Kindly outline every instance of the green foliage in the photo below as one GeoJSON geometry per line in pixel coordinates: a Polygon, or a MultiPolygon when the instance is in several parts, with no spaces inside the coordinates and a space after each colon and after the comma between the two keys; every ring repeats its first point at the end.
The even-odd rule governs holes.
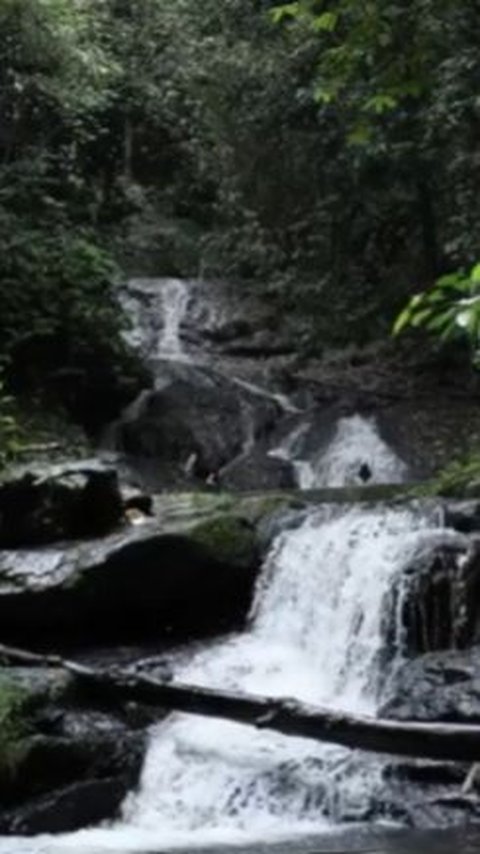
{"type": "Polygon", "coordinates": [[[475,453],[462,460],[455,460],[439,473],[439,475],[428,486],[426,490],[424,488],[424,494],[458,498],[473,497],[479,497],[480,493],[480,454],[475,453]]]}
{"type": "Polygon", "coordinates": [[[275,23],[293,18],[300,29],[316,33],[323,38],[316,74],[329,101],[335,100],[338,109],[348,112],[351,122],[363,122],[369,114],[382,115],[394,110],[410,100],[421,98],[432,86],[435,63],[438,58],[445,25],[456,10],[452,0],[442,0],[434,4],[428,0],[420,3],[386,2],[375,0],[361,4],[353,0],[339,0],[322,3],[315,0],[300,0],[294,3],[276,7],[270,12],[275,23]]]}
{"type": "Polygon", "coordinates": [[[397,318],[393,329],[395,336],[409,328],[422,328],[432,333],[443,342],[462,337],[468,340],[473,361],[478,363],[480,356],[480,264],[476,264],[468,274],[463,271],[441,276],[429,290],[414,295],[397,318]]]}
{"type": "Polygon", "coordinates": [[[214,560],[224,562],[229,565],[251,566],[255,561],[257,552],[255,531],[252,526],[246,524],[245,520],[237,517],[233,513],[229,515],[217,515],[196,526],[192,533],[193,540],[207,551],[214,560]]]}
{"type": "MultiPolygon", "coordinates": [[[[113,287],[119,272],[98,226],[102,195],[97,184],[89,180],[91,144],[104,134],[105,126],[100,117],[110,104],[114,82],[119,78],[119,67],[106,42],[104,6],[88,0],[72,4],[70,0],[2,0],[0,7],[0,85],[2,112],[0,131],[0,252],[2,259],[0,298],[0,358],[5,366],[5,379],[10,390],[23,393],[42,392],[61,401],[78,418],[81,408],[95,408],[97,402],[87,392],[87,387],[116,385],[115,373],[127,375],[135,370],[121,339],[122,318],[113,296],[113,287]]],[[[114,405],[102,412],[99,403],[98,421],[113,415],[114,405]]],[[[9,436],[14,427],[9,414],[2,422],[9,436]]]]}
{"type": "Polygon", "coordinates": [[[14,767],[21,751],[23,737],[26,735],[27,729],[24,712],[26,697],[25,691],[17,686],[6,677],[0,676],[0,776],[13,772],[14,767]]]}
{"type": "Polygon", "coordinates": [[[0,470],[4,467],[7,462],[14,456],[19,446],[19,429],[13,405],[13,400],[11,396],[6,393],[1,370],[0,372],[0,470]]]}
{"type": "MultiPolygon", "coordinates": [[[[319,118],[328,115],[343,135],[336,152],[344,167],[344,183],[349,185],[349,196],[339,183],[334,194],[345,197],[345,210],[353,210],[343,248],[349,259],[344,265],[351,277],[340,284],[349,291],[348,306],[355,306],[355,294],[377,280],[377,316],[384,300],[394,309],[402,305],[402,294],[408,294],[408,273],[425,286],[437,280],[443,271],[472,264],[480,255],[478,182],[480,178],[475,139],[478,116],[478,76],[480,65],[475,33],[478,10],[473,0],[467,0],[460,10],[453,0],[423,0],[417,3],[395,0],[359,3],[354,0],[301,0],[295,3],[274,7],[270,14],[292,46],[301,35],[307,40],[314,33],[318,50],[310,80],[312,100],[318,105],[319,118]],[[354,278],[360,260],[361,280],[355,283],[354,278]]],[[[463,316],[466,323],[475,326],[474,310],[463,316]]]]}
{"type": "Polygon", "coordinates": [[[267,0],[172,0],[168,4],[152,0],[0,0],[0,252],[6,263],[0,290],[0,355],[9,356],[8,381],[13,388],[58,388],[58,369],[80,372],[82,388],[115,361],[120,375],[132,373],[119,336],[122,321],[111,297],[117,263],[134,272],[227,278],[256,284],[281,311],[298,315],[307,348],[350,342],[387,334],[393,314],[406,302],[412,280],[426,287],[445,270],[471,265],[480,254],[477,138],[479,51],[476,43],[477,11],[473,0],[463,3],[461,15],[452,0],[368,2],[303,0],[278,6],[267,0]]]}

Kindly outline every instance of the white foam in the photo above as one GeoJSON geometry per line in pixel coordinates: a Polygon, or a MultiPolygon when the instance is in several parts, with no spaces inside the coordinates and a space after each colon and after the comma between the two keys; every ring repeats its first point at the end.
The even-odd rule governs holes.
{"type": "Polygon", "coordinates": [[[362,484],[361,469],[367,467],[367,479],[369,484],[388,483],[402,483],[407,477],[407,466],[387,445],[381,438],[374,418],[367,418],[357,414],[339,419],[334,436],[329,445],[312,453],[306,454],[302,451],[303,441],[309,429],[308,423],[300,424],[288,435],[278,447],[270,451],[270,455],[291,461],[296,471],[298,485],[302,489],[310,489],[326,487],[338,487],[362,484]]]}
{"type": "MultiPolygon", "coordinates": [[[[315,703],[360,713],[375,713],[384,639],[383,615],[386,596],[428,531],[437,524],[430,514],[413,508],[355,507],[317,510],[296,529],[282,533],[271,548],[258,584],[249,631],[208,645],[178,667],[177,679],[205,686],[236,689],[273,696],[291,696],[315,703]]],[[[234,845],[254,840],[271,841],[324,832],[346,817],[361,817],[382,785],[382,761],[375,757],[224,721],[177,714],[153,730],[139,789],[127,798],[121,823],[60,838],[17,843],[10,839],[9,854],[38,854],[154,851],[180,847],[194,848],[219,843],[234,845]]]]}

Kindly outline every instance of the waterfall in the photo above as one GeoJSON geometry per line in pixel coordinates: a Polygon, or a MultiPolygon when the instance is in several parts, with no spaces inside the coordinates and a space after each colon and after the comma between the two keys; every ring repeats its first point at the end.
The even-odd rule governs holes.
{"type": "Polygon", "coordinates": [[[300,424],[289,434],[278,447],[270,451],[269,455],[291,461],[295,469],[298,486],[302,489],[311,489],[325,487],[338,487],[365,483],[401,483],[406,480],[407,468],[403,462],[383,441],[379,435],[375,419],[356,415],[340,418],[337,424],[334,437],[326,449],[321,449],[311,456],[303,454],[303,442],[309,429],[308,424],[300,424]]]}
{"type": "MultiPolygon", "coordinates": [[[[259,581],[248,632],[204,649],[176,671],[180,680],[206,686],[241,690],[273,696],[291,696],[314,703],[355,712],[375,714],[385,645],[384,605],[388,593],[426,530],[434,523],[429,514],[412,509],[377,508],[315,511],[296,530],[284,532],[274,543],[259,581]]],[[[322,829],[344,818],[365,814],[381,783],[381,762],[339,748],[254,730],[238,724],[177,715],[154,732],[139,791],[131,796],[125,808],[125,829],[154,833],[158,828],[167,844],[187,834],[192,844],[206,843],[215,835],[223,834],[226,841],[235,841],[244,834],[258,839],[322,829]]]]}
{"type": "MultiPolygon", "coordinates": [[[[299,520],[296,528],[282,532],[273,543],[260,574],[247,632],[210,643],[173,661],[177,680],[208,686],[274,696],[292,696],[302,700],[352,712],[375,714],[385,665],[387,597],[417,548],[441,522],[435,508],[412,505],[400,507],[375,506],[341,507],[321,506],[299,520]]],[[[338,747],[277,734],[226,721],[176,714],[153,729],[140,786],[125,802],[122,821],[112,827],[82,832],[49,843],[49,848],[32,848],[35,854],[55,852],[150,852],[183,846],[188,849],[220,843],[233,844],[257,840],[265,842],[327,832],[347,820],[363,819],[382,792],[383,759],[338,747]]],[[[391,668],[401,659],[401,632],[398,626],[396,646],[389,651],[391,668]]]]}
{"type": "Polygon", "coordinates": [[[148,364],[154,364],[159,359],[170,359],[183,362],[188,359],[181,338],[181,324],[185,317],[190,299],[190,291],[189,282],[178,279],[141,279],[132,279],[119,292],[119,301],[130,320],[130,326],[123,335],[127,343],[139,352],[148,364]]]}
{"type": "Polygon", "coordinates": [[[179,360],[186,358],[180,335],[182,321],[186,313],[190,296],[186,282],[178,279],[168,279],[163,282],[162,292],[163,318],[163,329],[158,342],[157,357],[162,358],[169,358],[179,360]]]}
{"type": "MultiPolygon", "coordinates": [[[[376,715],[387,666],[391,671],[402,661],[402,575],[423,542],[443,525],[434,506],[406,505],[323,505],[300,515],[273,541],[259,576],[247,630],[170,657],[176,680],[208,687],[250,692],[273,697],[285,696],[347,712],[376,715]]],[[[9,839],[1,850],[13,854],[92,854],[163,851],[180,847],[187,851],[217,845],[263,844],[324,833],[347,822],[364,821],[383,796],[385,759],[226,721],[175,713],[153,728],[139,787],[129,795],[117,823],[58,838],[44,837],[31,841],[9,839]]],[[[408,468],[381,439],[374,419],[356,415],[339,419],[331,442],[313,453],[304,452],[310,424],[301,422],[271,454],[293,462],[300,487],[340,486],[364,481],[360,471],[364,466],[370,482],[403,482],[408,468]]],[[[134,324],[132,341],[152,360],[166,359],[186,360],[180,329],[190,300],[187,283],[171,280],[134,280],[126,298],[134,324]]],[[[246,408],[246,451],[253,442],[250,413],[246,408]]],[[[264,395],[265,391],[242,380],[234,380],[251,391],[264,395]]],[[[283,409],[291,409],[286,400],[276,398],[283,409]]]]}

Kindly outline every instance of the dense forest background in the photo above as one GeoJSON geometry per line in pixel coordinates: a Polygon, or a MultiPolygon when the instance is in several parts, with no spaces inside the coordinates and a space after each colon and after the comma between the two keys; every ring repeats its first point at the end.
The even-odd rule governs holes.
{"type": "MultiPolygon", "coordinates": [[[[100,421],[129,396],[139,374],[118,333],[123,322],[111,291],[115,281],[130,273],[230,279],[245,288],[255,288],[282,309],[305,314],[311,321],[305,347],[339,346],[386,336],[410,293],[433,284],[440,275],[471,266],[480,256],[480,64],[477,3],[469,0],[459,5],[450,0],[301,2],[281,6],[264,0],[39,0],[0,0],[0,363],[5,389],[18,395],[58,397],[73,410],[83,407],[82,387],[90,404],[96,399],[100,421]],[[75,380],[75,399],[68,399],[75,380]]],[[[3,430],[10,429],[9,415],[3,415],[3,430]]]]}

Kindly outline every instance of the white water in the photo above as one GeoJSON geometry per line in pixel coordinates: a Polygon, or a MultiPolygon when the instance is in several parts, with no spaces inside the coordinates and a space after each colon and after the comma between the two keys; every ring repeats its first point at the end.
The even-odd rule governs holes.
{"type": "Polygon", "coordinates": [[[300,424],[285,439],[280,446],[270,451],[270,455],[291,461],[295,469],[298,486],[302,489],[311,489],[325,487],[337,487],[363,484],[360,472],[362,466],[367,466],[370,473],[368,483],[402,483],[407,477],[407,467],[379,436],[375,420],[357,414],[339,419],[334,436],[327,448],[310,457],[302,456],[302,441],[308,429],[308,424],[300,424]]]}
{"type": "Polygon", "coordinates": [[[152,279],[131,279],[127,289],[119,290],[119,299],[121,304],[131,321],[131,328],[124,333],[125,340],[129,345],[138,350],[148,363],[160,359],[169,359],[183,362],[188,359],[181,337],[181,326],[186,314],[190,298],[190,289],[188,281],[177,279],[152,279]]]}
{"type": "Polygon", "coordinates": [[[188,286],[185,281],[176,279],[168,279],[163,282],[162,290],[163,318],[163,330],[158,342],[157,357],[181,360],[186,356],[181,339],[181,325],[186,313],[190,296],[188,286]]]}
{"type": "MultiPolygon", "coordinates": [[[[414,551],[437,523],[434,513],[412,508],[354,508],[318,509],[295,529],[282,533],[273,545],[260,578],[249,631],[208,646],[177,667],[176,678],[201,685],[238,689],[274,696],[289,696],[354,712],[375,713],[382,669],[381,656],[384,644],[385,598],[414,551]]],[[[220,721],[176,714],[153,731],[140,787],[125,803],[123,820],[113,827],[88,831],[57,839],[39,839],[31,843],[9,840],[10,848],[0,848],[10,854],[64,852],[158,851],[185,845],[192,848],[220,842],[234,844],[252,840],[274,840],[325,831],[336,822],[362,816],[381,786],[382,761],[339,748],[220,721]]]]}
{"type": "MultiPolygon", "coordinates": [[[[273,696],[289,696],[347,711],[375,714],[383,669],[385,601],[410,557],[437,522],[431,512],[413,508],[356,507],[317,509],[295,529],[283,532],[274,543],[261,573],[249,629],[243,634],[212,643],[176,666],[176,679],[212,687],[229,688],[273,696]]],[[[240,844],[252,841],[268,842],[329,831],[336,823],[363,817],[382,786],[382,760],[374,757],[223,721],[176,714],[154,729],[139,789],[127,798],[120,823],[58,838],[40,837],[34,840],[0,840],[2,854],[90,854],[163,851],[179,847],[190,849],[216,844],[240,844]]],[[[338,486],[358,481],[358,470],[364,462],[372,469],[372,482],[401,482],[406,468],[380,439],[373,421],[356,416],[340,420],[333,441],[322,455],[307,461],[296,454],[303,426],[276,452],[295,462],[301,486],[338,486]]],[[[184,359],[180,328],[189,300],[185,283],[165,279],[156,293],[163,302],[153,318],[143,318],[152,327],[151,356],[184,359]]],[[[400,643],[389,666],[394,666],[401,656],[400,643]]]]}

